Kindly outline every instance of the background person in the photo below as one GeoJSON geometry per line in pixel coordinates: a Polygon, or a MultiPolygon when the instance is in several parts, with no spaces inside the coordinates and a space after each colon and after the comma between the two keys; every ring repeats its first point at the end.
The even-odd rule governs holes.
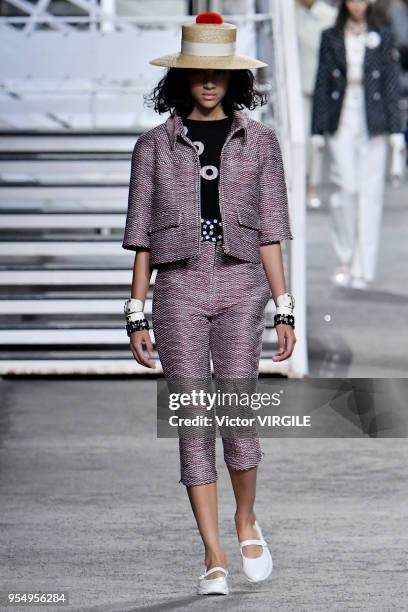
{"type": "Polygon", "coordinates": [[[304,112],[306,152],[308,183],[308,205],[312,208],[319,208],[321,203],[316,190],[321,181],[323,155],[320,150],[313,150],[311,143],[311,126],[312,106],[318,61],[318,57],[321,33],[325,29],[334,24],[337,14],[336,9],[328,4],[323,0],[296,0],[295,11],[302,85],[303,108],[304,112]]]}
{"type": "Polygon", "coordinates": [[[384,191],[388,134],[393,150],[393,160],[400,158],[404,149],[404,140],[401,114],[399,106],[400,96],[398,76],[398,53],[394,46],[392,33],[373,3],[366,0],[341,0],[336,24],[322,33],[317,77],[313,105],[312,132],[316,148],[320,148],[324,142],[324,136],[328,135],[331,160],[331,177],[337,188],[330,198],[332,242],[340,264],[333,274],[333,283],[364,290],[375,279],[384,191]]]}
{"type": "Polygon", "coordinates": [[[400,53],[401,75],[401,83],[402,95],[408,98],[408,0],[395,0],[389,10],[389,15],[395,39],[395,43],[400,53]]]}

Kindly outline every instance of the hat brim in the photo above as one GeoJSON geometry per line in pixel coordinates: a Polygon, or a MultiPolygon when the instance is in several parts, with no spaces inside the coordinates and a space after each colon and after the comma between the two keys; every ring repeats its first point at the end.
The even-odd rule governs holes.
{"type": "Polygon", "coordinates": [[[258,68],[268,66],[268,64],[259,60],[243,55],[236,54],[227,56],[198,56],[190,55],[180,52],[166,55],[150,60],[149,64],[158,66],[186,68],[231,69],[245,69],[258,68]]]}

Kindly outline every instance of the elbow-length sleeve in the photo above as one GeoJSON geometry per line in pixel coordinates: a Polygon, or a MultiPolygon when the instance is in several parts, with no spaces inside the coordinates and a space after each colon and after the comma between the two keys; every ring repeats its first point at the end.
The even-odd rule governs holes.
{"type": "Polygon", "coordinates": [[[288,198],[284,167],[280,145],[274,130],[268,127],[268,131],[264,132],[260,140],[260,175],[259,198],[260,230],[260,245],[262,245],[287,239],[293,239],[290,224],[288,204],[288,198]]]}
{"type": "Polygon", "coordinates": [[[147,131],[138,137],[132,153],[127,215],[122,248],[135,251],[140,248],[150,248],[150,237],[148,233],[151,217],[152,202],[154,186],[154,143],[153,139],[147,131]]]}

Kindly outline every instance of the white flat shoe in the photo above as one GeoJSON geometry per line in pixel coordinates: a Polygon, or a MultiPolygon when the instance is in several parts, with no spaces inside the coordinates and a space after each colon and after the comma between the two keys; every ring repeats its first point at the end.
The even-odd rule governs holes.
{"type": "Polygon", "coordinates": [[[357,278],[355,277],[351,279],[351,286],[353,289],[364,290],[368,289],[368,283],[362,278],[357,278]]]}
{"type": "Polygon", "coordinates": [[[251,582],[259,582],[265,580],[272,573],[273,565],[272,556],[264,539],[260,528],[256,520],[254,526],[259,534],[259,539],[251,539],[242,541],[239,543],[243,566],[243,570],[247,578],[251,582]],[[262,553],[259,557],[253,558],[245,557],[242,550],[244,546],[248,546],[249,545],[261,545],[263,549],[262,553]]]}
{"type": "Polygon", "coordinates": [[[228,584],[226,579],[228,575],[228,571],[223,568],[219,566],[217,566],[206,571],[199,577],[199,581],[197,590],[198,594],[203,595],[225,595],[229,594],[228,584]],[[225,576],[211,579],[207,579],[207,576],[216,572],[223,572],[225,576]]]}

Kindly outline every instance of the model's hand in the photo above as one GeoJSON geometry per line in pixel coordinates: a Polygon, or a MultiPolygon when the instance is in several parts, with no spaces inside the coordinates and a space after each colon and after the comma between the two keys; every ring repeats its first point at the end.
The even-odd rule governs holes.
{"type": "Polygon", "coordinates": [[[153,350],[153,345],[151,340],[150,335],[148,330],[139,330],[131,333],[130,338],[130,346],[134,357],[137,362],[147,367],[152,368],[156,368],[156,363],[152,360],[147,357],[144,350],[143,346],[144,344],[147,350],[147,354],[151,357],[153,350]]]}
{"type": "Polygon", "coordinates": [[[278,352],[272,356],[272,361],[282,361],[290,357],[292,353],[297,339],[296,338],[293,327],[287,324],[280,323],[276,325],[276,330],[278,338],[278,352]]]}
{"type": "Polygon", "coordinates": [[[316,134],[311,136],[311,142],[313,149],[314,150],[319,152],[322,151],[325,146],[325,136],[316,134]]]}
{"type": "Polygon", "coordinates": [[[392,154],[391,159],[390,170],[393,187],[399,187],[403,178],[406,164],[405,137],[403,133],[394,133],[390,135],[390,141],[392,154]]]}

